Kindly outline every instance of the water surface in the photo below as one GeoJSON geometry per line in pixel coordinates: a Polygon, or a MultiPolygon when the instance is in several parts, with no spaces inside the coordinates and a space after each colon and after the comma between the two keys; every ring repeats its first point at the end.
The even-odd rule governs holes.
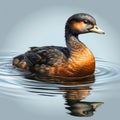
{"type": "Polygon", "coordinates": [[[24,109],[31,109],[30,112],[35,112],[35,114],[39,114],[40,118],[47,120],[46,115],[47,115],[52,119],[56,119],[56,115],[58,116],[57,117],[62,119],[61,117],[62,115],[64,119],[73,119],[81,117],[88,117],[93,116],[97,113],[99,114],[100,109],[104,108],[105,105],[108,100],[112,97],[117,98],[117,97],[116,91],[120,90],[119,89],[120,81],[120,66],[117,65],[111,62],[98,58],[96,58],[96,70],[94,75],[84,78],[80,78],[64,79],[49,77],[42,77],[36,74],[17,69],[12,66],[12,58],[18,53],[1,53],[0,56],[0,93],[14,98],[18,100],[18,98],[21,105],[22,105],[24,109]]]}

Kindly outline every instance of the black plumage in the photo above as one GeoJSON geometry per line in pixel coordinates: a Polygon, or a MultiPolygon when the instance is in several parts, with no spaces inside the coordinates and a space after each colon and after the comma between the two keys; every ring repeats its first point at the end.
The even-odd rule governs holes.
{"type": "Polygon", "coordinates": [[[66,62],[68,57],[70,56],[70,52],[69,52],[68,48],[64,47],[54,46],[46,46],[42,47],[31,47],[31,49],[24,54],[18,56],[13,59],[19,58],[20,62],[22,58],[23,59],[24,59],[26,63],[30,66],[33,66],[37,64],[41,65],[44,64],[50,66],[56,66],[62,64],[66,62]]]}

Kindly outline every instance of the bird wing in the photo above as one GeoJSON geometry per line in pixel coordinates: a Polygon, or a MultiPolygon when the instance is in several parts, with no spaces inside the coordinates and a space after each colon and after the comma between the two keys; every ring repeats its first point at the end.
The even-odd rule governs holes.
{"type": "Polygon", "coordinates": [[[68,49],[64,47],[50,46],[46,46],[44,47],[31,47],[31,49],[24,54],[24,58],[27,63],[31,66],[32,66],[36,64],[40,64],[38,65],[44,64],[50,66],[54,66],[59,65],[66,62],[69,56],[69,51],[68,49]]]}

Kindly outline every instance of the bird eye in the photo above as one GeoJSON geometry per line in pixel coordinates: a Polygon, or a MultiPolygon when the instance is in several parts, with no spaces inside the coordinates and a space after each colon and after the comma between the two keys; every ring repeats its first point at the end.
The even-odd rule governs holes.
{"type": "Polygon", "coordinates": [[[82,21],[86,24],[88,24],[90,22],[87,20],[82,21]]]}

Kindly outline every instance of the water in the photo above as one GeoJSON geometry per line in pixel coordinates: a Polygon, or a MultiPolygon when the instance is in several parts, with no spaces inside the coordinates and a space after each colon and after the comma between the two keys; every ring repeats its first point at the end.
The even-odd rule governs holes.
{"type": "Polygon", "coordinates": [[[111,62],[98,58],[96,58],[96,70],[94,76],[90,76],[85,78],[79,78],[68,79],[64,79],[49,77],[44,77],[21,70],[15,69],[12,65],[12,58],[17,54],[15,53],[5,53],[0,55],[0,93],[7,96],[12,97],[17,100],[20,105],[22,105],[22,108],[26,109],[26,111],[30,111],[30,112],[35,114],[40,116],[38,117],[43,119],[42,120],[52,119],[56,119],[56,114],[57,116],[57,120],[58,118],[63,119],[77,119],[81,117],[85,117],[96,116],[94,115],[98,113],[97,117],[98,115],[99,117],[99,111],[104,108],[105,104],[108,103],[109,99],[112,99],[113,97],[118,99],[116,91],[119,91],[120,79],[120,66],[117,65],[111,62]],[[57,114],[56,112],[57,109],[57,114]],[[46,117],[49,116],[48,118],[46,117]]]}

